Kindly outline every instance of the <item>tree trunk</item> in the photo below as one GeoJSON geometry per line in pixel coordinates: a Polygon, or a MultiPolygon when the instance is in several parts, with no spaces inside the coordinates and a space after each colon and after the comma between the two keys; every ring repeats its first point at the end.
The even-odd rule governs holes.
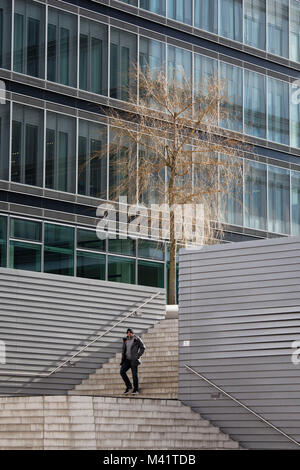
{"type": "Polygon", "coordinates": [[[176,281],[176,251],[177,245],[176,247],[175,228],[175,215],[173,209],[170,212],[170,249],[169,272],[168,295],[168,304],[171,305],[177,304],[176,293],[177,282],[176,281]]]}

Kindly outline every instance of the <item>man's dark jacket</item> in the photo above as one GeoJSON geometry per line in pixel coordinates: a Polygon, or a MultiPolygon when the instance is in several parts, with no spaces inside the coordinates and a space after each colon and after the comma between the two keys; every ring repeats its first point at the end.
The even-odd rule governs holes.
{"type": "MultiPolygon", "coordinates": [[[[132,360],[134,360],[138,361],[138,365],[141,364],[140,358],[144,352],[146,348],[140,337],[134,335],[134,340],[131,349],[131,356],[132,360]]],[[[120,366],[121,365],[125,362],[126,358],[126,346],[128,338],[127,336],[123,338],[122,357],[120,366]]]]}

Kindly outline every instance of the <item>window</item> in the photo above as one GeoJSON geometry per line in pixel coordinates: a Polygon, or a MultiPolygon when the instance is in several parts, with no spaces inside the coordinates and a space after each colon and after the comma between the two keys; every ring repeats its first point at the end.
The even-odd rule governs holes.
{"type": "Polygon", "coordinates": [[[43,155],[44,115],[43,111],[14,103],[13,106],[12,129],[12,148],[11,171],[11,177],[12,181],[42,187],[43,185],[43,155]]]}
{"type": "Polygon", "coordinates": [[[9,174],[9,159],[10,125],[10,103],[8,102],[5,104],[1,104],[0,107],[0,179],[8,180],[9,174]]]}
{"type": "Polygon", "coordinates": [[[292,225],[292,232],[291,230],[292,235],[300,236],[298,235],[300,235],[300,210],[299,212],[300,204],[300,173],[295,171],[291,171],[291,203],[292,225]]]}
{"type": "Polygon", "coordinates": [[[136,260],[134,259],[120,257],[112,256],[108,256],[108,281],[127,283],[131,284],[135,284],[135,268],[136,260]]]}
{"type": "Polygon", "coordinates": [[[164,286],[164,266],[162,263],[158,263],[138,260],[138,284],[143,285],[161,288],[165,287],[164,286]]]}
{"type": "Polygon", "coordinates": [[[207,93],[207,88],[210,82],[211,81],[218,78],[218,64],[217,60],[198,54],[194,54],[194,90],[195,100],[199,93],[200,97],[200,100],[202,95],[207,93]]]}
{"type": "Polygon", "coordinates": [[[275,233],[286,234],[290,234],[290,210],[289,212],[290,204],[290,174],[289,170],[276,167],[270,165],[268,168],[268,179],[269,183],[268,187],[269,213],[269,225],[268,230],[275,233]]]}
{"type": "Polygon", "coordinates": [[[126,255],[131,256],[135,256],[136,254],[136,244],[135,240],[128,238],[126,239],[109,239],[108,251],[114,253],[126,255]]]}
{"type": "Polygon", "coordinates": [[[127,100],[136,94],[136,81],[132,72],[134,68],[133,66],[137,61],[137,37],[133,34],[113,28],[111,28],[110,60],[110,97],[123,100],[127,100]]]}
{"type": "Polygon", "coordinates": [[[6,267],[7,251],[7,217],[4,216],[0,216],[0,266],[2,267],[6,267]]]}
{"type": "Polygon", "coordinates": [[[245,201],[245,209],[244,213],[246,226],[254,229],[265,230],[267,229],[267,165],[255,162],[245,160],[245,193],[244,197],[245,201]]]}
{"type": "Polygon", "coordinates": [[[141,258],[152,259],[162,261],[164,260],[164,244],[158,242],[140,239],[139,241],[138,239],[138,257],[141,258]]]}
{"type": "MultiPolygon", "coordinates": [[[[289,12],[289,0],[269,0],[268,3],[268,52],[281,56],[289,58],[288,52],[288,48],[289,12]]],[[[299,30],[299,23],[297,27],[299,30]]]]}
{"type": "Polygon", "coordinates": [[[218,0],[194,0],[194,26],[201,29],[217,34],[218,32],[218,0]]]}
{"type": "Polygon", "coordinates": [[[44,260],[44,272],[49,273],[65,275],[74,275],[74,228],[72,227],[45,223],[44,260]]]}
{"type": "Polygon", "coordinates": [[[174,80],[184,83],[185,80],[192,80],[192,53],[187,50],[173,46],[169,45],[168,48],[168,80],[174,80]]]}
{"type": "Polygon", "coordinates": [[[265,50],[266,48],[266,0],[244,0],[244,43],[250,46],[260,49],[265,50]]]}
{"type": "Polygon", "coordinates": [[[244,70],[244,130],[246,134],[265,139],[266,137],[266,77],[257,73],[246,70],[244,70]]]}
{"type": "Polygon", "coordinates": [[[242,22],[243,14],[243,4],[242,0],[220,0],[220,35],[236,41],[242,42],[243,38],[242,30],[243,28],[243,20],[242,22]]]}
{"type": "Polygon", "coordinates": [[[78,194],[106,199],[107,177],[107,154],[106,150],[107,144],[107,130],[106,126],[87,121],[80,120],[79,125],[78,148],[78,194]]]}
{"type": "Polygon", "coordinates": [[[41,245],[24,242],[14,241],[10,240],[9,263],[10,268],[41,272],[41,245]]]}
{"type": "Polygon", "coordinates": [[[291,142],[292,147],[300,148],[300,112],[299,93],[299,89],[298,85],[293,86],[291,83],[290,88],[290,120],[291,142]]]}
{"type": "Polygon", "coordinates": [[[161,204],[165,199],[165,171],[166,169],[163,165],[162,157],[165,153],[164,140],[154,142],[144,136],[142,140],[140,141],[138,149],[138,195],[140,203],[149,207],[153,204],[161,204]],[[145,177],[145,171],[148,176],[145,177]]]}
{"type": "Polygon", "coordinates": [[[290,59],[297,62],[300,62],[300,26],[299,28],[300,22],[300,4],[299,0],[290,0],[290,59]]]}
{"type": "Polygon", "coordinates": [[[77,232],[77,246],[78,248],[87,249],[93,250],[106,251],[106,241],[104,240],[99,239],[95,231],[80,229],[78,227],[77,232]]]}
{"type": "Polygon", "coordinates": [[[108,30],[107,26],[81,18],[80,27],[80,88],[94,93],[107,95],[107,64],[108,60],[107,53],[107,40],[108,30]]]}
{"type": "Polygon", "coordinates": [[[152,12],[160,15],[165,16],[166,12],[166,0],[140,0],[140,8],[142,8],[148,10],[152,12]]]}
{"type": "Polygon", "coordinates": [[[268,139],[282,144],[289,145],[289,84],[285,82],[272,78],[268,78],[268,139]]]}
{"type": "Polygon", "coordinates": [[[44,69],[45,45],[45,7],[29,0],[24,1],[16,0],[15,4],[14,23],[14,71],[41,78],[44,78],[45,73],[44,69]]]}
{"type": "Polygon", "coordinates": [[[121,1],[128,4],[136,6],[138,6],[138,0],[119,0],[121,1]]]}
{"type": "Polygon", "coordinates": [[[168,1],[167,6],[168,17],[171,19],[177,20],[177,21],[188,24],[192,25],[192,0],[166,0],[168,1]]]}
{"type": "Polygon", "coordinates": [[[165,56],[165,49],[166,45],[163,43],[155,40],[147,39],[149,38],[140,37],[139,54],[140,52],[140,65],[141,69],[145,72],[147,67],[149,67],[150,71],[157,72],[164,70],[165,56]]]}
{"type": "Polygon", "coordinates": [[[47,71],[47,80],[74,87],[77,87],[77,16],[66,13],[64,13],[60,10],[49,8],[48,19],[47,71]]]}
{"type": "Polygon", "coordinates": [[[137,155],[135,143],[125,136],[126,137],[120,137],[116,131],[110,127],[109,165],[109,199],[113,200],[121,196],[126,196],[130,205],[136,202],[137,191],[136,184],[136,177],[137,155]]]}
{"type": "Polygon", "coordinates": [[[85,278],[96,279],[101,280],[105,280],[105,265],[106,259],[105,255],[100,254],[81,251],[77,251],[77,276],[85,278]]]}
{"type": "Polygon", "coordinates": [[[221,120],[221,125],[226,128],[236,131],[242,132],[243,128],[243,71],[241,68],[222,62],[220,64],[220,72],[221,80],[224,80],[226,97],[228,101],[222,103],[221,120]]]}
{"type": "Polygon", "coordinates": [[[47,117],[46,142],[46,188],[75,193],[76,189],[76,147],[75,138],[76,122],[74,118],[48,112],[47,117]]]}
{"type": "Polygon", "coordinates": [[[218,219],[224,223],[242,226],[243,224],[243,186],[242,167],[243,163],[242,159],[236,159],[236,169],[235,166],[235,161],[230,157],[230,161],[226,162],[226,156],[220,155],[219,159],[220,163],[219,170],[220,194],[219,199],[219,215],[218,219]],[[232,180],[228,182],[228,176],[231,176],[232,180]],[[224,165],[222,165],[222,161],[224,161],[224,165]]]}
{"type": "Polygon", "coordinates": [[[17,238],[25,240],[37,242],[41,242],[42,232],[42,226],[40,222],[37,222],[23,219],[15,218],[10,218],[10,236],[13,238],[17,238]]]}
{"type": "Polygon", "coordinates": [[[11,0],[2,0],[0,6],[0,68],[4,68],[9,69],[11,68],[11,22],[12,8],[12,4],[11,0]]]}

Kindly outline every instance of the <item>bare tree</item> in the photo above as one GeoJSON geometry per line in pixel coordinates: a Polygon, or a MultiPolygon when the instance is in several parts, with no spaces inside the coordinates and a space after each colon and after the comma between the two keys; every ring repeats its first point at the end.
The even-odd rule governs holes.
{"type": "MultiPolygon", "coordinates": [[[[175,71],[171,77],[160,71],[153,72],[148,68],[135,70],[138,94],[128,91],[127,112],[112,111],[108,112],[111,134],[109,145],[110,159],[110,199],[115,200],[121,195],[127,195],[130,204],[167,204],[170,209],[169,214],[170,227],[169,234],[169,245],[170,253],[168,289],[169,295],[169,304],[176,304],[176,255],[178,244],[185,245],[188,241],[183,230],[179,240],[176,229],[175,208],[188,204],[204,205],[204,243],[216,242],[214,222],[222,220],[229,200],[237,199],[236,204],[241,203],[234,193],[242,174],[242,155],[250,147],[245,144],[243,136],[233,132],[231,128],[239,112],[227,96],[227,84],[212,77],[192,86],[191,81],[182,71],[175,71]]],[[[222,225],[218,224],[218,233],[222,233],[222,225]]],[[[190,220],[191,225],[196,220],[190,220]]]]}

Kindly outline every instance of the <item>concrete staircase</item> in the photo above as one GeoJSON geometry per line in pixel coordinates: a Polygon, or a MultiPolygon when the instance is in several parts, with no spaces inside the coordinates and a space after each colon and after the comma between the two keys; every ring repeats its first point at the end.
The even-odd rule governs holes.
{"type": "Polygon", "coordinates": [[[214,426],[177,400],[134,399],[110,397],[72,396],[58,396],[8,397],[0,397],[0,450],[18,450],[22,449],[43,450],[52,450],[107,449],[111,450],[122,449],[164,450],[175,449],[185,450],[192,449],[238,449],[239,445],[214,426]]]}
{"type": "Polygon", "coordinates": [[[178,319],[165,319],[146,332],[142,337],[147,349],[142,357],[142,364],[139,368],[139,379],[141,394],[137,396],[123,396],[125,387],[120,374],[120,364],[121,354],[119,353],[66,395],[18,397],[0,397],[0,449],[48,449],[110,449],[177,450],[200,449],[239,449],[239,444],[232,440],[217,427],[212,425],[189,407],[184,405],[177,399],[178,375],[178,319]]]}
{"type": "MultiPolygon", "coordinates": [[[[178,398],[178,319],[175,318],[171,319],[165,319],[161,321],[141,336],[146,348],[146,349],[141,359],[142,363],[138,369],[139,378],[140,396],[144,398],[164,398],[173,399],[178,398]]],[[[118,353],[94,373],[84,380],[72,390],[67,393],[70,395],[89,395],[122,396],[125,389],[124,383],[120,375],[120,367],[121,353],[118,353]]],[[[128,374],[132,382],[131,372],[129,369],[128,374]]],[[[122,345],[120,341],[120,350],[122,345]]]]}

